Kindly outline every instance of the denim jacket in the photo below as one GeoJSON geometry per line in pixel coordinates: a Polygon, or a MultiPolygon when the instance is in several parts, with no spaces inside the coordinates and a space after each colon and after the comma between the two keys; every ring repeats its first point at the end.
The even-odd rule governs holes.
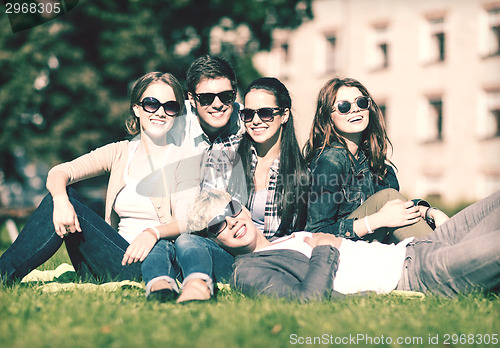
{"type": "Polygon", "coordinates": [[[313,159],[310,165],[312,182],[308,208],[308,214],[306,230],[312,232],[319,232],[330,233],[344,238],[359,239],[353,229],[354,219],[346,218],[369,197],[382,189],[391,188],[399,190],[399,185],[393,168],[387,164],[387,173],[385,178],[381,180],[371,172],[367,159],[364,153],[360,151],[357,159],[350,160],[348,150],[342,147],[328,147],[313,159]]]}

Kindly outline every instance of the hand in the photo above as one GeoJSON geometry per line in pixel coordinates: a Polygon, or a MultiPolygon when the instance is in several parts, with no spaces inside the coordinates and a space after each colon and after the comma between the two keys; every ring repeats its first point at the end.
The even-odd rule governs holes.
{"type": "Polygon", "coordinates": [[[69,200],[67,196],[65,197],[55,197],[53,200],[54,204],[53,213],[53,222],[56,233],[62,238],[69,233],[82,232],[77,215],[73,206],[69,200]]]}
{"type": "Polygon", "coordinates": [[[152,233],[145,230],[135,238],[129,246],[126,251],[122,260],[122,265],[131,264],[135,262],[142,262],[146,257],[157,242],[156,236],[152,233]]]}
{"type": "MultiPolygon", "coordinates": [[[[429,211],[429,216],[433,218],[436,227],[442,224],[450,218],[445,214],[445,213],[440,210],[436,208],[434,208],[429,211]]],[[[424,217],[427,209],[429,209],[431,208],[428,208],[424,210],[423,215],[424,217]]]]}
{"type": "Polygon", "coordinates": [[[382,227],[399,227],[413,224],[419,221],[420,217],[420,212],[418,207],[414,205],[411,200],[405,201],[399,199],[389,201],[380,209],[378,213],[374,214],[379,222],[377,227],[373,228],[374,229],[382,227]]]}
{"type": "Polygon", "coordinates": [[[313,233],[313,237],[307,237],[303,240],[313,248],[320,245],[330,245],[338,249],[340,246],[342,242],[342,238],[338,237],[335,236],[331,234],[321,233],[313,233]]]}

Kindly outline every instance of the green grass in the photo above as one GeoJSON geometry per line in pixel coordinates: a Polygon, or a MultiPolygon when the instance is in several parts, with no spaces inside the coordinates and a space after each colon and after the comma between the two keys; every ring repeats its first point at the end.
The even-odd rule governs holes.
{"type": "MultiPolygon", "coordinates": [[[[302,342],[311,347],[316,343],[332,343],[344,338],[344,346],[406,347],[425,346],[480,347],[484,346],[493,347],[500,344],[459,344],[460,335],[477,335],[461,337],[476,342],[486,334],[500,336],[500,300],[497,296],[476,294],[453,299],[446,299],[430,296],[423,299],[412,299],[395,296],[373,296],[362,298],[352,298],[339,302],[312,302],[307,304],[262,298],[247,298],[226,288],[220,291],[217,302],[192,304],[183,306],[172,303],[163,304],[146,302],[142,289],[130,288],[112,292],[97,291],[93,292],[67,291],[52,294],[42,293],[37,284],[18,284],[8,287],[0,285],[0,347],[141,347],[290,347],[302,342]],[[458,344],[449,339],[449,345],[445,344],[446,335],[457,334],[458,344]],[[395,344],[399,336],[416,344],[395,344]],[[429,344],[429,337],[435,338],[437,334],[438,345],[429,344]],[[349,344],[349,338],[360,338],[355,344],[349,344]],[[386,344],[389,336],[393,344],[386,344]]],[[[46,269],[53,268],[63,262],[68,262],[67,254],[62,250],[47,263],[46,269]]],[[[0,247],[5,249],[5,242],[0,247]]]]}

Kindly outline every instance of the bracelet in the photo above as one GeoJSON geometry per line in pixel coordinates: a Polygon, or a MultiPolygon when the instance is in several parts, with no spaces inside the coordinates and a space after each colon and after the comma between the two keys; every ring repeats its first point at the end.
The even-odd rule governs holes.
{"type": "Polygon", "coordinates": [[[160,235],[159,230],[155,227],[151,227],[144,230],[152,233],[156,236],[157,242],[160,238],[160,235]]]}
{"type": "Polygon", "coordinates": [[[375,232],[370,228],[370,226],[368,222],[368,216],[365,216],[364,218],[364,222],[368,232],[368,234],[371,234],[375,232]]]}
{"type": "Polygon", "coordinates": [[[424,219],[428,224],[433,225],[435,223],[434,218],[429,215],[429,212],[434,209],[435,210],[437,210],[437,208],[433,207],[429,207],[425,213],[424,218],[424,219]]]}

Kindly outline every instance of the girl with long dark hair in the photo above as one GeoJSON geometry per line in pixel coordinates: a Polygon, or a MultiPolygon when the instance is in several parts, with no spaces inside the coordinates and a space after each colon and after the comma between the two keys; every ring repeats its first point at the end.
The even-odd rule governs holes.
{"type": "Polygon", "coordinates": [[[291,100],[288,90],[277,78],[264,77],[253,81],[245,92],[245,107],[240,113],[241,117],[245,124],[247,131],[240,144],[238,152],[241,158],[246,177],[246,181],[249,194],[248,207],[254,217],[254,221],[268,239],[276,236],[289,234],[294,231],[303,229],[305,225],[307,204],[308,186],[308,171],[307,164],[301,153],[296,137],[291,106],[291,100]]]}

